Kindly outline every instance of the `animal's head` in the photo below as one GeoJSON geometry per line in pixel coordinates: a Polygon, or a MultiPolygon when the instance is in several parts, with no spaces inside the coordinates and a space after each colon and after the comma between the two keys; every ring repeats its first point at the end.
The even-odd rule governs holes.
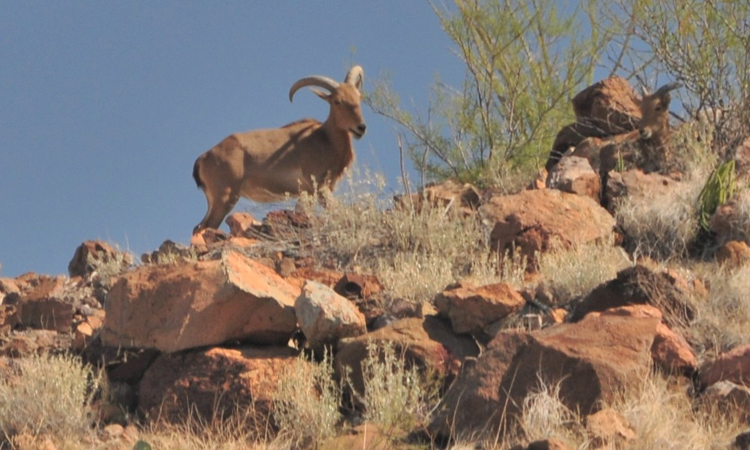
{"type": "Polygon", "coordinates": [[[306,86],[316,86],[326,89],[329,93],[312,89],[318,96],[330,104],[330,112],[329,119],[336,128],[350,132],[357,139],[361,138],[366,130],[366,125],[362,114],[360,89],[362,85],[364,74],[361,66],[354,66],[348,73],[343,83],[339,83],[327,77],[321,76],[314,76],[303,78],[294,83],[289,92],[289,97],[291,102],[295,92],[299,89],[306,86]]]}
{"type": "Polygon", "coordinates": [[[652,94],[644,93],[641,103],[641,111],[642,117],[639,126],[640,139],[647,140],[657,137],[657,139],[664,135],[668,134],[669,126],[669,107],[671,99],[670,92],[683,86],[682,84],[674,82],[663,86],[652,94]]]}

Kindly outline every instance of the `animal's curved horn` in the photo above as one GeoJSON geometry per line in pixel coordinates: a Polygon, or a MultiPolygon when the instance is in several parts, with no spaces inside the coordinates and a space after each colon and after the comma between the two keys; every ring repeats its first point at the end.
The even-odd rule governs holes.
{"type": "Polygon", "coordinates": [[[320,87],[326,89],[331,93],[339,87],[339,83],[327,77],[323,76],[309,76],[301,79],[294,83],[290,89],[289,94],[290,103],[291,102],[296,91],[303,87],[308,86],[315,86],[320,87]]]}
{"type": "Polygon", "coordinates": [[[358,65],[352,67],[346,75],[345,82],[356,87],[359,91],[364,80],[364,72],[362,67],[358,65]]]}
{"type": "Polygon", "coordinates": [[[683,84],[678,82],[672,82],[661,87],[653,94],[656,96],[662,96],[668,93],[673,90],[683,87],[683,84]]]}

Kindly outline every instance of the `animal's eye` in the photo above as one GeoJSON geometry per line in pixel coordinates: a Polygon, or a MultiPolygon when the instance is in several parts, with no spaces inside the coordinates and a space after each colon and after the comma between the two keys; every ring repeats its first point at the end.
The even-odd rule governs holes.
{"type": "Polygon", "coordinates": [[[658,105],[655,107],[655,111],[657,112],[661,112],[664,108],[662,105],[658,105]]]}
{"type": "Polygon", "coordinates": [[[333,103],[336,105],[339,105],[343,102],[339,99],[335,99],[333,103]]]}

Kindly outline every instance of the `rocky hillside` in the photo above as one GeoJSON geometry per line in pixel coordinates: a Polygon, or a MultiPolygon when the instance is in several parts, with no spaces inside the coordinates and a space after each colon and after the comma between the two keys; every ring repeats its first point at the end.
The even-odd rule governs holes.
{"type": "MultiPolygon", "coordinates": [[[[709,175],[684,162],[698,151],[681,145],[666,170],[647,170],[635,156],[602,169],[599,150],[573,148],[529,186],[514,193],[487,191],[452,182],[431,186],[384,206],[362,200],[272,212],[261,222],[241,212],[227,218],[230,234],[206,229],[185,246],[169,241],[139,260],[103,242],[86,241],[74,252],[66,278],[31,273],[0,281],[0,448],[458,448],[541,449],[748,448],[750,437],[750,301],[747,202],[741,191],[711,212],[708,231],[700,227],[700,197],[709,175]],[[49,406],[63,398],[76,400],[63,412],[49,406]]],[[[604,119],[632,102],[632,93],[613,90],[604,82],[579,97],[579,120],[604,119]]],[[[744,177],[748,140],[732,149],[737,179],[744,177]]]]}

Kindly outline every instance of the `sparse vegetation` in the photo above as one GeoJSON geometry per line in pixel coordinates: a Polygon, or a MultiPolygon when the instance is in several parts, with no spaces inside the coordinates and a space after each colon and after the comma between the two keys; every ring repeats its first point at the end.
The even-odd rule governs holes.
{"type": "Polygon", "coordinates": [[[360,395],[365,406],[365,419],[370,422],[382,425],[389,429],[397,428],[403,431],[409,431],[425,424],[429,411],[437,402],[437,390],[435,384],[428,383],[429,379],[421,374],[416,366],[408,367],[402,355],[398,355],[393,345],[389,343],[380,345],[370,341],[367,347],[368,354],[362,365],[365,392],[360,395]]]}
{"type": "Polygon", "coordinates": [[[624,245],[628,252],[638,257],[644,256],[660,260],[683,259],[687,257],[691,246],[699,233],[699,215],[698,196],[703,186],[704,175],[699,172],[688,175],[686,180],[667,193],[645,197],[626,197],[617,207],[615,216],[627,239],[624,245]]]}
{"type": "Polygon", "coordinates": [[[691,324],[689,331],[697,343],[701,343],[703,352],[713,355],[726,351],[738,345],[750,343],[750,335],[747,331],[750,326],[750,298],[747,294],[750,290],[750,267],[745,266],[735,269],[717,268],[715,264],[704,264],[696,267],[696,273],[711,287],[709,295],[705,298],[698,299],[694,302],[697,312],[696,320],[691,324]]]}
{"type": "Polygon", "coordinates": [[[279,381],[279,387],[275,398],[273,415],[280,429],[281,438],[297,446],[317,447],[336,434],[336,427],[342,419],[339,409],[342,401],[342,392],[333,375],[332,358],[330,352],[326,351],[323,360],[319,363],[309,360],[303,353],[279,381]]]}
{"type": "Polygon", "coordinates": [[[26,435],[33,439],[39,437],[60,440],[79,439],[86,436],[92,437],[91,427],[95,420],[92,402],[100,381],[99,376],[73,356],[43,354],[21,359],[14,360],[9,372],[0,375],[0,428],[6,441],[12,442],[15,436],[26,435]]]}
{"type": "Polygon", "coordinates": [[[539,271],[545,275],[545,281],[553,293],[557,303],[564,304],[586,294],[598,285],[616,277],[617,272],[630,264],[624,250],[609,243],[593,243],[570,249],[561,248],[541,255],[539,259],[539,271]]]}

